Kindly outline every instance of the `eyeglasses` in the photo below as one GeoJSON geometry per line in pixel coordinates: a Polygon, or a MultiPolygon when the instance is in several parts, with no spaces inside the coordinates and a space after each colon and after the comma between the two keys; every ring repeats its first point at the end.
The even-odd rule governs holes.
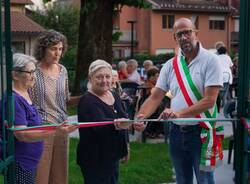
{"type": "Polygon", "coordinates": [[[28,71],[22,70],[15,70],[18,72],[27,73],[31,76],[33,76],[35,73],[37,69],[28,71]]]}
{"type": "Polygon", "coordinates": [[[183,30],[185,31],[180,31],[175,33],[176,38],[178,38],[178,39],[182,37],[184,35],[186,37],[190,37],[193,31],[194,30],[183,30]]]}

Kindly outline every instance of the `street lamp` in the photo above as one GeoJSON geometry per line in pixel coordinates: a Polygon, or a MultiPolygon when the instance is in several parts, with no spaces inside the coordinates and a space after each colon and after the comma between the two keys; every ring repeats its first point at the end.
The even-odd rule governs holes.
{"type": "Polygon", "coordinates": [[[131,24],[131,52],[130,54],[131,60],[134,56],[134,24],[138,22],[135,20],[129,20],[131,21],[127,21],[127,23],[131,24]]]}

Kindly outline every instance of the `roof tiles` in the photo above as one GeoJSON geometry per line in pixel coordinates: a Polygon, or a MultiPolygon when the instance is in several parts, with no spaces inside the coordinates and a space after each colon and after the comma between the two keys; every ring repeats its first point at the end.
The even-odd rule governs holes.
{"type": "MultiPolygon", "coordinates": [[[[11,29],[12,33],[21,34],[38,34],[45,30],[42,26],[30,19],[29,17],[25,16],[25,14],[17,12],[11,12],[11,29]]],[[[3,15],[2,16],[3,18],[3,15]]]]}

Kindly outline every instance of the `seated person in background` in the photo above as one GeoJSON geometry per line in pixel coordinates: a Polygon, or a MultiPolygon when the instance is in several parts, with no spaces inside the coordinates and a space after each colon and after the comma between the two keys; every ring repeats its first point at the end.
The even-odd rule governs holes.
{"type": "Polygon", "coordinates": [[[150,68],[154,66],[152,61],[150,60],[145,60],[143,63],[143,69],[144,67],[143,76],[143,80],[146,80],[147,78],[147,72],[150,68]]]}
{"type": "Polygon", "coordinates": [[[144,86],[147,88],[146,93],[147,98],[151,93],[152,88],[156,85],[157,80],[159,76],[159,69],[157,67],[153,66],[147,71],[147,81],[146,79],[144,86]]]}
{"type": "Polygon", "coordinates": [[[134,82],[138,84],[141,84],[141,78],[138,72],[137,71],[138,63],[135,59],[131,59],[127,61],[127,69],[128,77],[126,81],[129,82],[134,82]]]}
{"type": "Polygon", "coordinates": [[[120,61],[118,64],[117,68],[118,70],[118,76],[119,80],[122,80],[127,79],[128,75],[127,70],[127,63],[124,61],[120,61]]]}
{"type": "Polygon", "coordinates": [[[115,92],[120,96],[122,95],[122,90],[121,86],[119,82],[118,73],[116,70],[112,70],[112,79],[111,90],[115,92]]]}
{"type": "MultiPolygon", "coordinates": [[[[13,54],[13,63],[12,74],[13,84],[14,110],[14,128],[22,128],[34,126],[38,126],[42,124],[42,120],[35,106],[34,106],[28,93],[28,89],[32,87],[35,83],[36,79],[35,74],[36,68],[35,64],[37,60],[35,58],[27,55],[21,54],[13,54]]],[[[52,131],[40,130],[18,131],[14,132],[15,140],[15,180],[14,178],[16,184],[35,184],[35,178],[37,167],[43,151],[44,144],[43,140],[56,132],[62,134],[66,134],[70,132],[75,130],[77,126],[61,124],[57,129],[52,131]]],[[[7,105],[5,100],[5,105],[7,105]]]]}
{"type": "MultiPolygon", "coordinates": [[[[139,104],[141,104],[150,96],[151,92],[156,84],[157,80],[159,76],[159,72],[160,72],[158,68],[154,66],[152,66],[147,72],[147,79],[142,88],[141,96],[139,104]]],[[[164,133],[163,122],[148,122],[146,129],[146,135],[151,138],[162,138],[164,137],[163,134],[164,133]]],[[[163,101],[153,114],[148,118],[151,119],[157,119],[161,113],[164,109],[165,105],[164,101],[163,101]]]]}

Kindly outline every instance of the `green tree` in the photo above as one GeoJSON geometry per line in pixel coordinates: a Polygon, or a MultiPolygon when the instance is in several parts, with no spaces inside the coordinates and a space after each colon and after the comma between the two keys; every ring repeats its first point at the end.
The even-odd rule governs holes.
{"type": "Polygon", "coordinates": [[[76,94],[80,92],[80,82],[87,78],[87,75],[89,64],[96,59],[103,59],[111,63],[112,59],[112,32],[113,26],[112,24],[114,7],[120,7],[124,5],[132,6],[140,8],[145,8],[150,6],[143,0],[85,0],[81,0],[80,20],[79,31],[79,35],[77,56],[76,75],[74,89],[73,93],[76,94]]]}
{"type": "Polygon", "coordinates": [[[31,18],[42,26],[47,29],[53,29],[62,33],[67,37],[68,41],[69,47],[76,47],[78,42],[79,17],[80,13],[79,9],[72,6],[56,6],[52,7],[48,7],[44,12],[39,11],[33,12],[30,15],[31,18]]]}

